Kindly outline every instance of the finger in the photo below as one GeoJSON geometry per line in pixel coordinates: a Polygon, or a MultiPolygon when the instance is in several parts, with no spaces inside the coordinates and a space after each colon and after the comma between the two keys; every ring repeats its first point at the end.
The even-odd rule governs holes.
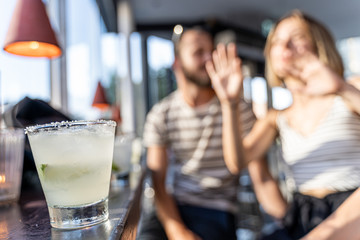
{"type": "Polygon", "coordinates": [[[227,57],[226,48],[224,44],[223,43],[219,43],[217,49],[218,55],[220,62],[219,61],[221,69],[226,69],[226,68],[228,65],[228,61],[227,57]]]}
{"type": "Polygon", "coordinates": [[[212,81],[215,78],[216,74],[215,68],[213,62],[211,61],[207,61],[205,65],[206,71],[207,69],[208,74],[212,81]]]}
{"type": "Polygon", "coordinates": [[[295,60],[294,62],[298,69],[303,69],[307,66],[306,65],[310,64],[315,61],[316,61],[317,58],[314,53],[303,47],[298,47],[295,52],[295,57],[294,55],[295,60]]]}
{"type": "Polygon", "coordinates": [[[319,71],[319,65],[315,64],[311,64],[311,63],[309,64],[303,68],[302,72],[300,77],[305,81],[309,80],[313,74],[317,72],[318,69],[319,71]]]}
{"type": "Polygon", "coordinates": [[[220,85],[220,80],[216,72],[213,62],[209,61],[207,62],[206,62],[205,66],[209,76],[212,84],[215,89],[218,89],[220,85]]]}
{"type": "Polygon", "coordinates": [[[232,62],[231,68],[232,72],[238,74],[242,80],[243,77],[241,65],[242,63],[241,59],[237,58],[235,58],[232,62]]]}
{"type": "Polygon", "coordinates": [[[286,73],[294,78],[299,79],[301,78],[301,69],[299,69],[294,63],[293,65],[285,67],[285,71],[286,73]]]}
{"type": "Polygon", "coordinates": [[[292,68],[295,68],[299,70],[299,69],[303,69],[304,67],[304,59],[303,61],[304,56],[297,51],[295,51],[294,55],[294,59],[292,63],[292,68]]]}
{"type": "Polygon", "coordinates": [[[230,62],[234,61],[237,57],[236,47],[235,43],[229,43],[227,47],[228,61],[230,62]]]}
{"type": "Polygon", "coordinates": [[[214,50],[213,53],[213,54],[212,58],[215,71],[219,71],[217,72],[221,71],[222,67],[221,69],[221,62],[219,57],[218,50],[214,50]]]}

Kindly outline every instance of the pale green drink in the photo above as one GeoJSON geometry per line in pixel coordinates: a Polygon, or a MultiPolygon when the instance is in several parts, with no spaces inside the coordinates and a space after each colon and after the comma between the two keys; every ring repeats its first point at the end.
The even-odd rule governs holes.
{"type": "Polygon", "coordinates": [[[115,122],[111,121],[102,121],[82,121],[55,123],[30,127],[26,129],[28,135],[36,166],[49,210],[51,226],[59,228],[77,228],[92,225],[107,220],[108,216],[107,201],[109,191],[114,142],[115,122]]]}

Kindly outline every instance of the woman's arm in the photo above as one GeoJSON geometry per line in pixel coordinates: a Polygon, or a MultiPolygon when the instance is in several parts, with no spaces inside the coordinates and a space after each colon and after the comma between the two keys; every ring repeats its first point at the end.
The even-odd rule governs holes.
{"type": "Polygon", "coordinates": [[[263,158],[266,153],[270,147],[278,133],[276,125],[276,119],[278,114],[278,110],[270,110],[267,114],[263,119],[257,120],[250,133],[244,138],[243,143],[246,155],[247,160],[250,161],[263,158]]]}
{"type": "Polygon", "coordinates": [[[342,81],[342,83],[339,89],[338,94],[339,95],[345,100],[350,109],[360,115],[360,91],[358,88],[351,84],[344,81],[345,80],[340,80],[342,81]]]}
{"type": "Polygon", "coordinates": [[[266,150],[269,148],[277,134],[276,125],[277,111],[271,110],[264,119],[258,121],[255,125],[250,135],[245,138],[244,143],[246,147],[249,159],[253,159],[249,163],[248,168],[250,176],[252,180],[255,193],[259,202],[264,209],[266,213],[272,216],[276,219],[280,219],[284,217],[287,209],[287,204],[281,192],[277,181],[273,177],[270,172],[265,155],[266,150]]]}
{"type": "Polygon", "coordinates": [[[338,209],[319,225],[304,237],[303,236],[302,240],[344,240],[342,239],[351,240],[356,240],[360,239],[360,187],[347,199],[345,201],[338,209]]]}
{"type": "MultiPolygon", "coordinates": [[[[277,182],[270,173],[266,160],[264,156],[267,151],[273,142],[277,134],[275,124],[277,113],[275,110],[269,112],[265,118],[256,122],[251,132],[244,138],[245,154],[246,158],[250,161],[248,165],[249,174],[252,180],[255,192],[258,200],[267,213],[277,219],[280,219],[286,215],[287,204],[280,190],[277,182]]],[[[240,135],[239,131],[242,126],[238,124],[238,106],[232,106],[228,104],[222,107],[224,124],[223,129],[223,140],[230,139],[235,142],[241,143],[240,135]],[[231,136],[235,134],[237,136],[231,136]]],[[[244,150],[242,144],[232,145],[224,142],[225,146],[223,147],[225,161],[234,160],[235,158],[230,155],[225,155],[236,151],[236,155],[241,156],[244,150]],[[231,146],[238,149],[230,149],[231,146]]],[[[227,162],[228,169],[232,169],[233,174],[241,170],[241,165],[236,165],[235,161],[227,162]]],[[[246,164],[244,160],[241,164],[246,164]]]]}

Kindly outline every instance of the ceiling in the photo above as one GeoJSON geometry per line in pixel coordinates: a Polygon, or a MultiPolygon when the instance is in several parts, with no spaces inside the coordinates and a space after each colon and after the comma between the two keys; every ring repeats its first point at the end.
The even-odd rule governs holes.
{"type": "Polygon", "coordinates": [[[136,26],[140,27],[171,24],[187,22],[187,23],[212,20],[216,20],[228,24],[255,31],[261,33],[261,24],[266,19],[276,20],[290,10],[296,8],[300,9],[316,18],[325,24],[332,32],[335,38],[339,39],[356,36],[360,36],[360,0],[130,0],[131,5],[136,26]]]}
{"type": "Polygon", "coordinates": [[[171,30],[177,24],[189,24],[210,23],[213,31],[217,32],[229,29],[236,30],[231,33],[236,33],[235,40],[238,45],[238,51],[241,56],[258,60],[263,61],[263,55],[262,51],[265,40],[264,34],[262,34],[262,26],[264,22],[273,22],[293,9],[299,9],[317,19],[329,28],[336,40],[352,37],[360,36],[360,0],[96,0],[105,23],[109,32],[117,32],[119,28],[118,25],[118,18],[121,25],[127,25],[130,21],[130,25],[137,31],[160,35],[166,38],[171,38],[171,30]],[[121,5],[126,5],[126,12],[123,7],[117,7],[121,5]]]}

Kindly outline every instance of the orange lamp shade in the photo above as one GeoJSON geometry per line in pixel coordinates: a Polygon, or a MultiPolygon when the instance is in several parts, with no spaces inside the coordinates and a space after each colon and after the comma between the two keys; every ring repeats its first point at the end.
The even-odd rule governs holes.
{"type": "Polygon", "coordinates": [[[42,0],[18,0],[13,14],[5,40],[4,46],[4,50],[12,54],[31,57],[41,57],[54,58],[60,56],[62,52],[50,23],[45,7],[42,0]]]}
{"type": "Polygon", "coordinates": [[[109,107],[109,104],[107,100],[103,86],[102,86],[100,81],[99,80],[96,90],[95,95],[93,101],[92,106],[101,109],[99,110],[104,110],[109,107]]]}

